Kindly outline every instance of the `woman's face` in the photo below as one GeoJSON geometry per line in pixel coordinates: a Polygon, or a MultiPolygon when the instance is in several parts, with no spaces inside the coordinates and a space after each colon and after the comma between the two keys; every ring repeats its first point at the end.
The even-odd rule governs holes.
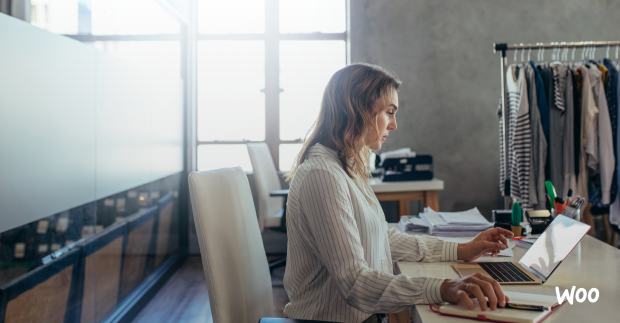
{"type": "Polygon", "coordinates": [[[396,90],[392,89],[377,100],[372,110],[376,113],[375,118],[376,128],[371,124],[366,136],[365,141],[366,145],[373,151],[377,151],[381,149],[382,145],[387,139],[390,133],[397,128],[396,115],[398,108],[398,94],[396,90]]]}

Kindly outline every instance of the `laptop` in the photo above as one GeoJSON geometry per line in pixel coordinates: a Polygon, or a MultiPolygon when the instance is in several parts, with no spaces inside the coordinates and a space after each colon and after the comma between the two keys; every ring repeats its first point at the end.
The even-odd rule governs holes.
{"type": "Polygon", "coordinates": [[[562,215],[558,215],[523,256],[518,262],[481,262],[452,264],[453,269],[462,277],[478,272],[489,275],[500,283],[506,285],[521,285],[526,284],[530,285],[543,284],[585,235],[591,226],[562,215]]]}

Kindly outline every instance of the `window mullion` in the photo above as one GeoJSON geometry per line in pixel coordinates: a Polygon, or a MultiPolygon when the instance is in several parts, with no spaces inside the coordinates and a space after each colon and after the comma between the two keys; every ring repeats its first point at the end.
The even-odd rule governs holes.
{"type": "Polygon", "coordinates": [[[276,169],[279,169],[279,149],[280,129],[279,102],[280,93],[279,80],[279,44],[278,39],[279,27],[278,0],[266,0],[265,13],[265,24],[266,38],[265,51],[265,107],[266,111],[265,126],[265,134],[266,142],[269,147],[272,154],[276,169]]]}
{"type": "Polygon", "coordinates": [[[92,14],[91,7],[92,9],[91,0],[78,0],[78,34],[85,35],[92,33],[92,14]]]}

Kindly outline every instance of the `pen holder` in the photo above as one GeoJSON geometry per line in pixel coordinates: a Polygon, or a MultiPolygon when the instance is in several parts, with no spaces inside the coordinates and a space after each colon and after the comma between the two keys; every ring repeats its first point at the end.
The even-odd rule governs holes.
{"type": "Polygon", "coordinates": [[[514,236],[521,236],[522,234],[522,229],[523,229],[520,225],[518,226],[511,226],[511,230],[514,236]]]}

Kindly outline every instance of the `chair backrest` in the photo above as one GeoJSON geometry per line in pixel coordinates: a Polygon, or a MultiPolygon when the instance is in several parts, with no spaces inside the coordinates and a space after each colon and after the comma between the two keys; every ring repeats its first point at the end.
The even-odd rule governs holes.
{"type": "Polygon", "coordinates": [[[216,323],[229,322],[258,322],[260,317],[272,315],[274,307],[270,275],[248,180],[244,172],[239,167],[202,172],[192,172],[189,176],[190,197],[207,284],[213,317],[216,323]]]}
{"type": "Polygon", "coordinates": [[[269,192],[282,189],[279,176],[267,145],[263,143],[246,144],[254,173],[256,192],[258,200],[258,213],[260,221],[260,227],[276,227],[280,225],[280,220],[282,216],[283,198],[270,197],[269,192]]]}

